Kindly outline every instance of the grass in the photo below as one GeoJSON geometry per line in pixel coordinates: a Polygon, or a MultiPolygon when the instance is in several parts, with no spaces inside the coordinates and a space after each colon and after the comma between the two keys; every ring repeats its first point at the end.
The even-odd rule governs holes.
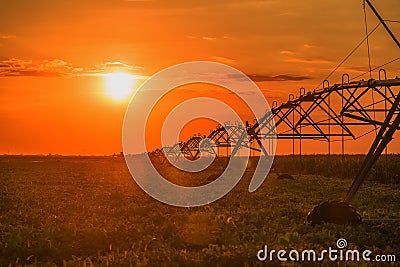
{"type": "MultiPolygon", "coordinates": [[[[398,222],[386,222],[346,226],[327,224],[313,227],[303,224],[307,212],[322,201],[342,198],[351,183],[350,179],[328,178],[310,174],[299,176],[294,175],[295,180],[278,180],[275,173],[271,173],[261,187],[254,194],[246,191],[252,175],[248,171],[235,189],[218,201],[206,206],[195,208],[176,208],[157,202],[143,192],[133,181],[122,158],[100,157],[41,157],[5,156],[0,158],[0,266],[194,266],[243,266],[266,265],[257,261],[256,254],[264,245],[276,249],[311,249],[322,250],[335,245],[336,240],[341,237],[347,240],[351,249],[369,249],[378,254],[394,254],[400,258],[400,228],[398,222]]],[[[363,217],[384,218],[400,218],[400,184],[383,184],[368,179],[357,194],[353,204],[363,217]]],[[[323,262],[324,266],[337,266],[337,263],[323,262]]],[[[311,266],[304,262],[295,265],[311,266]]]]}

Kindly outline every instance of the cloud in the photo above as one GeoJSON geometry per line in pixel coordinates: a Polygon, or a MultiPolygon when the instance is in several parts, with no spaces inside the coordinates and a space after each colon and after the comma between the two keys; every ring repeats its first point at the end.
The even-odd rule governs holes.
{"type": "Polygon", "coordinates": [[[299,49],[291,50],[281,50],[279,53],[285,57],[284,61],[287,62],[299,63],[314,64],[332,64],[333,62],[319,55],[315,55],[317,49],[319,48],[315,45],[309,44],[306,43],[297,48],[299,49]]]}
{"type": "Polygon", "coordinates": [[[276,14],[278,16],[294,16],[299,14],[292,12],[284,12],[276,14]]]}
{"type": "Polygon", "coordinates": [[[236,63],[236,60],[220,56],[215,56],[211,57],[212,60],[225,64],[230,65],[234,65],[232,64],[236,63]]]}
{"type": "Polygon", "coordinates": [[[287,74],[271,75],[260,75],[255,74],[251,75],[247,75],[250,79],[256,82],[278,81],[299,81],[308,80],[312,78],[308,76],[299,76],[287,74]]]}
{"type": "Polygon", "coordinates": [[[331,63],[333,62],[322,58],[309,58],[297,57],[293,57],[285,60],[287,62],[302,63],[319,64],[324,64],[331,63]]]}
{"type": "Polygon", "coordinates": [[[288,50],[284,50],[280,51],[280,54],[288,55],[292,55],[296,54],[292,51],[288,50]]]}
{"type": "Polygon", "coordinates": [[[116,71],[123,71],[130,72],[139,69],[139,67],[134,66],[119,62],[108,62],[88,68],[75,67],[70,63],[60,59],[45,60],[39,63],[35,63],[31,61],[27,61],[19,59],[12,58],[10,59],[4,59],[0,60],[0,77],[11,77],[26,76],[49,77],[74,76],[93,75],[116,71]]]}
{"type": "Polygon", "coordinates": [[[368,71],[368,68],[366,67],[350,66],[348,67],[339,67],[339,71],[347,73],[347,72],[350,73],[354,72],[359,73],[363,73],[368,71]]]}
{"type": "Polygon", "coordinates": [[[18,38],[14,35],[4,34],[0,34],[0,39],[13,39],[18,38]]]}
{"type": "Polygon", "coordinates": [[[317,48],[317,46],[308,44],[304,44],[303,47],[307,49],[312,49],[317,48]]]}
{"type": "Polygon", "coordinates": [[[141,67],[127,64],[117,61],[113,62],[108,62],[96,65],[92,68],[81,69],[81,71],[77,72],[83,75],[86,74],[95,74],[113,72],[119,71],[132,72],[133,72],[143,68],[141,67]]]}
{"type": "Polygon", "coordinates": [[[122,69],[120,68],[129,69],[134,69],[138,68],[121,62],[115,61],[117,62],[108,62],[98,65],[97,65],[100,69],[104,70],[111,69],[122,69]]]}
{"type": "MultiPolygon", "coordinates": [[[[260,82],[281,81],[300,81],[312,79],[312,77],[306,76],[297,75],[285,74],[274,75],[260,74],[247,74],[247,75],[252,81],[256,82],[260,82]]],[[[228,75],[228,78],[233,78],[238,80],[242,80],[244,79],[242,75],[228,75]]]]}
{"type": "Polygon", "coordinates": [[[46,60],[39,64],[35,64],[31,61],[26,61],[19,59],[12,58],[0,61],[0,76],[5,77],[28,76],[56,77],[68,75],[69,73],[73,72],[74,68],[71,64],[60,59],[46,60]]]}
{"type": "MultiPolygon", "coordinates": [[[[208,41],[214,41],[218,39],[217,37],[207,36],[201,36],[187,35],[186,38],[191,39],[198,39],[208,41]]],[[[226,36],[221,37],[224,39],[225,39],[228,37],[226,36]]]]}
{"type": "Polygon", "coordinates": [[[58,59],[54,59],[52,60],[46,60],[41,64],[40,64],[36,67],[40,70],[47,72],[54,72],[62,74],[63,73],[68,73],[74,70],[74,68],[71,63],[58,59]]]}

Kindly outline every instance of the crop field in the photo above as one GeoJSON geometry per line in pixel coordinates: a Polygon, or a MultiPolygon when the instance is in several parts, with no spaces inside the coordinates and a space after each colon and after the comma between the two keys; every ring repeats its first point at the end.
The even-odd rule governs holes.
{"type": "MultiPolygon", "coordinates": [[[[209,266],[315,266],[309,262],[259,262],[256,253],[266,245],[274,249],[313,249],[320,251],[329,247],[334,247],[338,238],[345,238],[350,249],[369,249],[375,254],[393,254],[397,256],[397,265],[400,259],[400,221],[372,221],[353,226],[328,224],[312,226],[304,224],[305,217],[312,208],[323,201],[342,198],[351,184],[351,179],[342,179],[336,174],[328,177],[305,170],[301,176],[294,172],[294,180],[278,180],[275,172],[285,169],[282,162],[290,162],[289,156],[277,160],[277,165],[257,191],[249,193],[247,189],[252,173],[247,171],[236,187],[225,197],[206,206],[195,208],[181,208],[165,205],[151,198],[137,186],[129,173],[123,158],[101,157],[77,157],[1,156],[0,161],[0,266],[209,266]]],[[[352,204],[364,218],[400,218],[400,183],[385,183],[370,179],[364,183],[352,204]]],[[[177,171],[167,167],[161,169],[176,182],[190,183],[191,176],[183,176],[177,171]]],[[[338,263],[326,260],[317,266],[359,266],[361,262],[338,263]]],[[[206,182],[209,174],[205,173],[194,178],[202,183],[206,182]]],[[[397,173],[398,169],[391,169],[390,174],[397,173]]]]}

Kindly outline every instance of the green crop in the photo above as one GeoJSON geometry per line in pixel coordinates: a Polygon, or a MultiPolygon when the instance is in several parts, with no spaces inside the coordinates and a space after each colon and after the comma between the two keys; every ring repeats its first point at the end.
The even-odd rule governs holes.
{"type": "MultiPolygon", "coordinates": [[[[312,249],[321,250],[334,245],[338,237],[346,238],[351,249],[370,249],[375,253],[400,255],[400,228],[398,222],[363,223],[357,226],[345,226],[329,224],[313,226],[303,224],[307,212],[322,201],[342,198],[351,184],[351,179],[340,179],[337,170],[329,178],[319,175],[309,174],[312,167],[320,168],[320,161],[304,164],[301,177],[290,164],[291,156],[277,158],[274,168],[260,188],[254,194],[247,191],[252,172],[247,172],[235,189],[221,199],[206,206],[195,208],[177,208],[160,203],[144,193],[132,179],[122,158],[100,157],[41,157],[5,156],[0,158],[0,266],[200,266],[265,266],[265,262],[257,262],[256,253],[265,245],[278,249],[312,249]],[[277,180],[275,174],[280,171],[293,174],[295,180],[277,180]]],[[[400,184],[386,184],[367,179],[356,196],[353,205],[364,218],[400,218],[400,184]]],[[[181,173],[165,165],[162,170],[177,183],[186,184],[204,183],[212,173],[204,173],[193,176],[181,173]]],[[[292,263],[292,266],[311,266],[310,263],[292,263]]],[[[324,266],[337,266],[337,263],[323,262],[324,266]]],[[[311,162],[313,156],[305,160],[311,162]]]]}

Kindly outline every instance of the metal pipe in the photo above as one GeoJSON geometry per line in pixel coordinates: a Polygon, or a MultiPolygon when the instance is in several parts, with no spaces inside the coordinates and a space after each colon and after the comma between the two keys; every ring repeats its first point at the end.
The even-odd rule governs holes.
{"type": "Polygon", "coordinates": [[[369,0],[364,0],[366,1],[368,5],[376,16],[380,21],[388,33],[396,44],[397,44],[398,48],[400,48],[400,43],[389,28],[379,14],[372,4],[371,4],[369,0]]]}

